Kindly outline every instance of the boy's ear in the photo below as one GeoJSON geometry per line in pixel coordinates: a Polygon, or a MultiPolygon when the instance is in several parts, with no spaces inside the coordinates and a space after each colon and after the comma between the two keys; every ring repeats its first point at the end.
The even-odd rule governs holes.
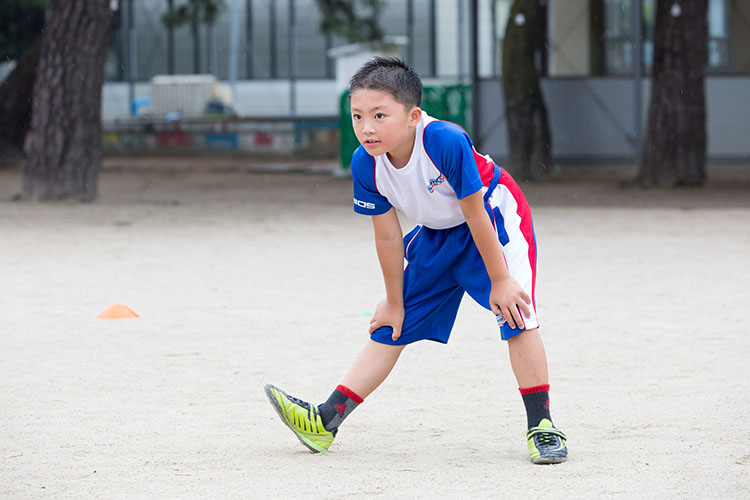
{"type": "Polygon", "coordinates": [[[415,125],[420,121],[421,117],[422,111],[420,107],[415,106],[410,110],[409,115],[410,123],[411,125],[415,125]]]}

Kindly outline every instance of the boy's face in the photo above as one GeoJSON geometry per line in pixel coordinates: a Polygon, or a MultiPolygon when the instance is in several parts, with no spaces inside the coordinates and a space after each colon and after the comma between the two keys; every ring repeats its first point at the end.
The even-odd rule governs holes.
{"type": "Polygon", "coordinates": [[[414,141],[414,130],[421,117],[421,110],[417,106],[408,110],[389,93],[384,91],[368,89],[358,89],[351,94],[351,110],[352,122],[356,137],[372,157],[388,153],[392,160],[395,157],[401,159],[410,157],[414,141]]]}

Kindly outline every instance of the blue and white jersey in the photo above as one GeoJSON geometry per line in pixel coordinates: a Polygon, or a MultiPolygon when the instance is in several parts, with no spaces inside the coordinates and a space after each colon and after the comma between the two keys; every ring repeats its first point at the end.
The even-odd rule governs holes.
{"type": "Polygon", "coordinates": [[[355,152],[352,159],[354,211],[364,215],[377,215],[385,213],[393,207],[402,212],[411,222],[435,229],[443,229],[453,227],[466,222],[458,201],[480,190],[486,190],[494,175],[494,164],[491,159],[476,152],[467,133],[458,125],[430,117],[423,110],[421,119],[416,129],[415,142],[410,159],[403,168],[396,168],[385,154],[372,158],[361,145],[355,152]]]}

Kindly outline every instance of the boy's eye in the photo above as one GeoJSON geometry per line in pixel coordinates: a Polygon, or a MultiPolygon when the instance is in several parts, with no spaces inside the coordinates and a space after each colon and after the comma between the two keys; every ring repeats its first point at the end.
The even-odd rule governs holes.
{"type": "Polygon", "coordinates": [[[376,119],[381,119],[385,117],[386,116],[382,113],[377,113],[375,116],[376,119]]]}
{"type": "Polygon", "coordinates": [[[361,117],[359,114],[353,114],[352,116],[354,120],[358,120],[362,118],[361,117]]]}

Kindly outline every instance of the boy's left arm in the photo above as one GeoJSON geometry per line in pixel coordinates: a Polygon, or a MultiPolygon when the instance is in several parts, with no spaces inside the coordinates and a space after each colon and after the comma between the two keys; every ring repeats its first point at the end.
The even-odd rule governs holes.
{"type": "Polygon", "coordinates": [[[508,323],[511,328],[522,327],[523,321],[519,308],[526,316],[530,316],[528,305],[531,301],[529,296],[509,273],[501,246],[484,205],[484,201],[482,191],[478,191],[459,200],[460,206],[484,263],[492,284],[489,300],[492,311],[497,315],[501,315],[508,323]]]}

